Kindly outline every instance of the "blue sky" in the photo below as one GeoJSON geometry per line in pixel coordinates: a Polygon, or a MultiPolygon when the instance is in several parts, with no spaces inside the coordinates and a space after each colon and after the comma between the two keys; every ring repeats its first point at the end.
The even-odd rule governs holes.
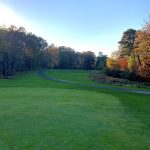
{"type": "Polygon", "coordinates": [[[24,0],[0,0],[0,24],[13,24],[17,26],[23,25],[27,30],[32,32],[42,37],[47,40],[49,44],[53,43],[57,46],[65,45],[73,48],[78,51],[85,51],[90,50],[95,52],[97,54],[100,50],[105,54],[110,55],[112,51],[117,50],[118,48],[118,42],[121,38],[123,32],[129,28],[140,29],[150,14],[150,0],[24,0]]]}

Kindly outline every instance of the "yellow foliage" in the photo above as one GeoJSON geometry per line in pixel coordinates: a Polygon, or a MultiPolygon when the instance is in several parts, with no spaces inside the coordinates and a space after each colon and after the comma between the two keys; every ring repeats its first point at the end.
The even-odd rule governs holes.
{"type": "Polygon", "coordinates": [[[138,66],[135,59],[131,56],[129,56],[128,59],[128,70],[132,72],[134,71],[135,72],[136,71],[138,66]]]}
{"type": "Polygon", "coordinates": [[[111,69],[117,69],[118,68],[118,64],[116,59],[112,58],[107,58],[107,62],[106,63],[108,68],[111,69]]]}

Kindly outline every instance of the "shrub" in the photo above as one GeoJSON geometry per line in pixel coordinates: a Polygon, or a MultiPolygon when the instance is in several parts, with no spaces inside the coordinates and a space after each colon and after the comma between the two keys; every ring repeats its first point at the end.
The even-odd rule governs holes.
{"type": "Polygon", "coordinates": [[[122,71],[118,69],[112,69],[106,68],[102,70],[101,73],[105,75],[114,77],[115,78],[122,78],[131,80],[136,81],[141,81],[142,80],[136,73],[132,72],[131,72],[128,70],[122,71]]]}

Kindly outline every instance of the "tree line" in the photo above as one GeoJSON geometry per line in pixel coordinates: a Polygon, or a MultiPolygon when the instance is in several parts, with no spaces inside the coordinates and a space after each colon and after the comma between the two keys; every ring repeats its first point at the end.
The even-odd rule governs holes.
{"type": "Polygon", "coordinates": [[[147,22],[144,27],[140,30],[137,31],[133,29],[129,29],[124,32],[122,37],[119,43],[119,50],[112,53],[112,56],[109,58],[107,58],[107,68],[105,69],[107,74],[115,77],[120,77],[129,79],[134,80],[143,80],[150,81],[150,22],[147,22]]]}
{"type": "Polygon", "coordinates": [[[4,26],[0,26],[0,78],[7,78],[10,76],[14,75],[18,72],[23,71],[28,71],[40,68],[51,68],[72,69],[89,69],[104,68],[106,64],[106,56],[96,57],[94,53],[91,51],[81,52],[77,52],[73,49],[69,47],[64,46],[56,47],[54,44],[48,45],[47,41],[45,40],[41,37],[39,37],[32,33],[29,33],[22,27],[17,28],[17,27],[13,25],[7,28],[4,26]]]}

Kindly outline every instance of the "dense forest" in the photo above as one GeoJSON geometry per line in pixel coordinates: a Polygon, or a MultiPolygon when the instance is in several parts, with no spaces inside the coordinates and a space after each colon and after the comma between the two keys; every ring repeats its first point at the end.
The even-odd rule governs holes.
{"type": "Polygon", "coordinates": [[[77,52],[73,49],[69,47],[63,46],[57,47],[52,44],[50,45],[42,38],[35,35],[31,33],[26,32],[25,28],[21,27],[18,28],[12,25],[8,28],[7,29],[4,25],[0,27],[0,78],[8,78],[8,77],[13,75],[18,72],[23,71],[36,69],[41,68],[52,68],[73,69],[87,69],[104,68],[106,63],[105,62],[102,66],[101,63],[101,59],[106,61],[106,55],[101,58],[96,58],[95,54],[94,53],[90,51],[82,52],[77,52]]]}
{"type": "Polygon", "coordinates": [[[18,72],[24,71],[28,71],[40,68],[50,68],[73,69],[92,69],[103,70],[103,73],[109,76],[124,78],[132,80],[145,80],[150,81],[150,23],[148,22],[142,29],[137,31],[133,29],[129,29],[123,33],[123,35],[119,43],[119,50],[113,52],[111,57],[107,57],[106,55],[99,55],[97,58],[93,51],[77,52],[73,49],[69,47],[64,46],[56,47],[54,44],[48,45],[47,41],[42,38],[35,35],[26,31],[25,28],[21,27],[18,28],[13,25],[7,28],[4,26],[0,26],[0,78],[7,78],[10,76],[14,75],[18,72]]]}

